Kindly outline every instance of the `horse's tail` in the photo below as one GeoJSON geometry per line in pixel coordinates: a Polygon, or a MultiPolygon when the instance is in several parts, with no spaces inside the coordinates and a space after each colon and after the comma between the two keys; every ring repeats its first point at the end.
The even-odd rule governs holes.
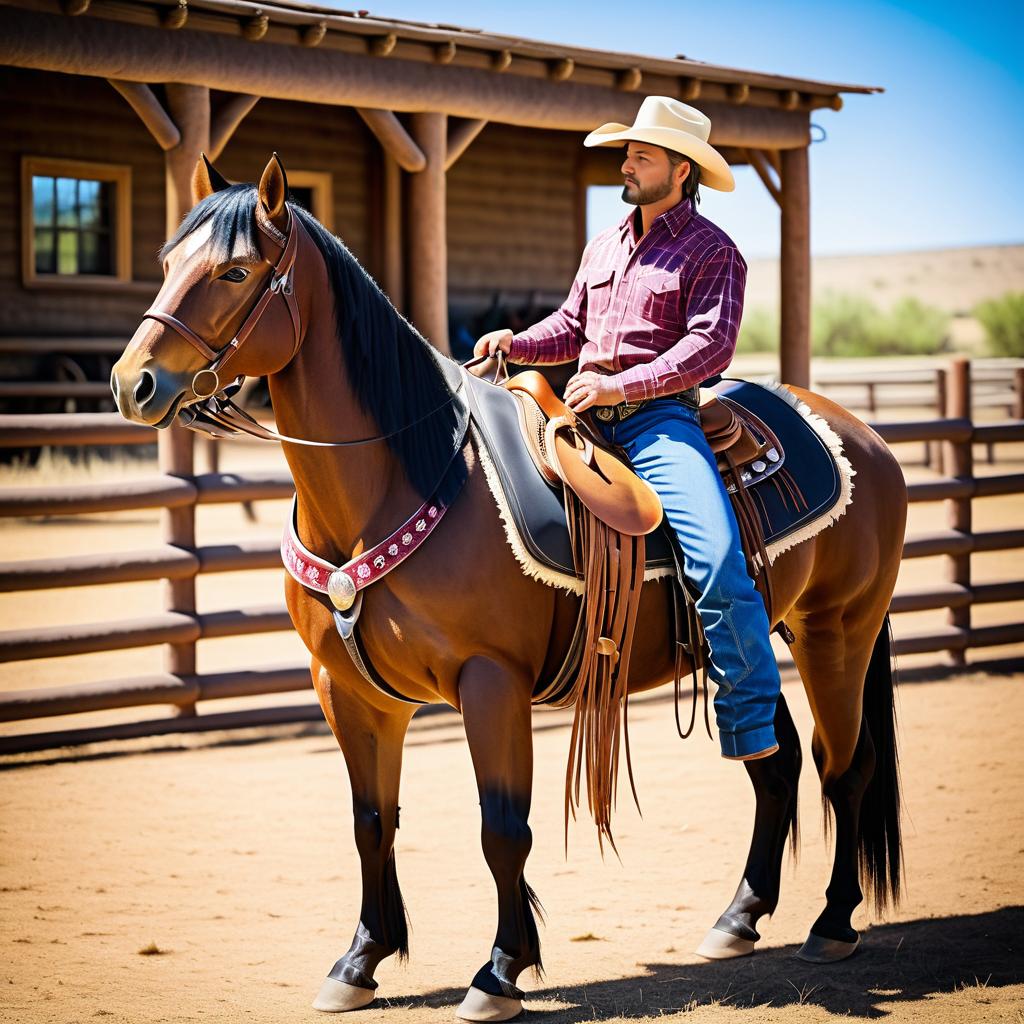
{"type": "Polygon", "coordinates": [[[890,621],[887,614],[874,644],[866,676],[863,703],[863,721],[869,732],[875,751],[875,769],[864,793],[861,806],[858,842],[861,879],[867,893],[872,896],[877,910],[882,911],[888,903],[897,904],[900,900],[902,856],[900,809],[901,805],[894,694],[893,645],[890,621]]]}

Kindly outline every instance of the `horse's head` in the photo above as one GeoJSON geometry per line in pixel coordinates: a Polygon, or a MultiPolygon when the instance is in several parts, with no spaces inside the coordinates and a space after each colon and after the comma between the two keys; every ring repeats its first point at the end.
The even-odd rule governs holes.
{"type": "Polygon", "coordinates": [[[258,186],[229,184],[203,156],[197,163],[192,180],[194,207],[161,252],[165,278],[159,293],[112,372],[111,384],[120,412],[128,420],[166,428],[182,408],[210,397],[237,376],[273,374],[289,363],[303,337],[298,308],[293,292],[293,267],[303,228],[287,207],[288,186],[284,168],[275,154],[266,166],[258,186]]]}

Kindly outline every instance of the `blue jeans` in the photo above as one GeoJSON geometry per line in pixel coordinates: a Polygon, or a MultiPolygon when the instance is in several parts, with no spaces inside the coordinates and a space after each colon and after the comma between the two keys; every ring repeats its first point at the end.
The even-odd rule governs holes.
{"type": "Polygon", "coordinates": [[[610,424],[593,421],[608,440],[623,448],[636,472],[656,490],[682,551],[684,575],[702,592],[695,605],[710,648],[709,674],[717,685],[714,704],[723,757],[742,757],[772,748],[776,741],[773,723],[780,686],[779,671],[769,639],[770,626],[762,598],[748,572],[736,518],[712,452],[701,429],[698,411],[671,399],[657,399],[623,421],[610,424]]]}

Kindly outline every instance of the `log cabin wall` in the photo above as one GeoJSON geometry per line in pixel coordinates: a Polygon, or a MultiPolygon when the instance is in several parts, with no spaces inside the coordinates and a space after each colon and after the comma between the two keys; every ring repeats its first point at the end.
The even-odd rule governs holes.
{"type": "Polygon", "coordinates": [[[155,256],[164,239],[165,180],[163,154],[135,113],[104,79],[0,67],[0,221],[4,226],[0,233],[0,335],[131,335],[158,288],[161,272],[155,256]],[[131,169],[131,282],[96,285],[57,284],[23,287],[21,259],[21,160],[23,155],[129,165],[131,169]]]}
{"type": "Polygon", "coordinates": [[[449,297],[454,311],[464,315],[485,308],[499,290],[515,300],[525,300],[534,291],[559,301],[567,292],[579,263],[582,207],[578,201],[577,170],[583,136],[574,133],[489,124],[448,173],[448,241],[449,297]]]}
{"type": "Polygon", "coordinates": [[[380,173],[377,145],[353,108],[326,105],[261,99],[241,123],[215,166],[232,181],[257,181],[272,153],[277,151],[287,171],[329,172],[331,176],[333,199],[333,230],[369,271],[375,272],[379,254],[372,242],[375,186],[374,177],[380,173]]]}

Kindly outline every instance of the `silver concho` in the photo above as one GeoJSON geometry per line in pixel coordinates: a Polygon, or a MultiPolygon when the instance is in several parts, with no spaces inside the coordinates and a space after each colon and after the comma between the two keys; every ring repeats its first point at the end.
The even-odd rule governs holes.
{"type": "Polygon", "coordinates": [[[751,463],[751,467],[755,473],[761,473],[765,471],[768,465],[763,461],[757,460],[751,463]]]}
{"type": "Polygon", "coordinates": [[[773,463],[778,462],[780,458],[779,452],[773,447],[766,452],[767,459],[773,463]]]}
{"type": "Polygon", "coordinates": [[[329,576],[327,588],[329,597],[336,608],[341,611],[346,611],[353,605],[357,592],[355,583],[347,573],[338,569],[329,576]]]}

